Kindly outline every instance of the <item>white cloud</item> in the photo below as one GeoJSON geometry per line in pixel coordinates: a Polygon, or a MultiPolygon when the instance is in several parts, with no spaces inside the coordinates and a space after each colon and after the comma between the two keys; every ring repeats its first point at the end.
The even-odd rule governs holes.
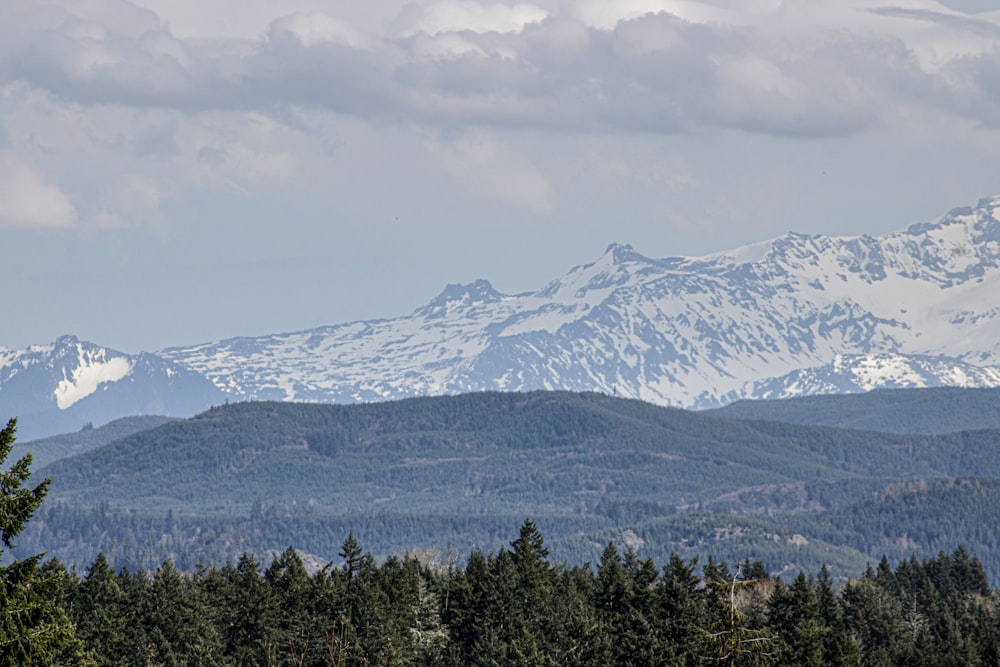
{"type": "Polygon", "coordinates": [[[516,33],[522,31],[527,25],[541,22],[549,16],[549,12],[533,4],[519,3],[512,5],[497,3],[482,3],[469,0],[445,0],[420,6],[410,6],[397,21],[396,35],[403,37],[423,33],[431,36],[446,32],[505,33],[516,33]]]}
{"type": "MultiPolygon", "coordinates": [[[[906,10],[886,10],[867,0],[808,6],[774,0],[646,0],[494,3],[448,0],[403,5],[403,0],[334,8],[320,0],[194,2],[185,0],[141,0],[141,6],[115,0],[0,8],[0,72],[9,82],[0,109],[4,130],[0,146],[49,186],[58,182],[75,193],[71,205],[76,220],[111,228],[169,226],[169,204],[204,195],[305,197],[358,211],[347,192],[323,185],[322,175],[356,168],[344,162],[359,144],[388,160],[402,139],[411,147],[407,160],[438,160],[438,177],[456,180],[469,192],[541,214],[557,210],[572,189],[573,159],[551,153],[550,134],[581,144],[595,135],[609,165],[632,160],[625,148],[658,136],[664,144],[690,137],[688,151],[714,133],[730,130],[786,140],[856,136],[898,125],[917,135],[942,126],[1000,125],[1000,60],[980,36],[994,20],[990,13],[953,21],[933,0],[914,0],[906,10]],[[422,143],[422,136],[450,137],[422,143]]],[[[680,184],[705,181],[712,170],[688,173],[676,165],[690,165],[689,155],[670,156],[680,184]]],[[[639,191],[649,187],[638,168],[630,176],[639,191]]],[[[363,173],[377,184],[382,172],[370,164],[363,173]]],[[[690,197],[694,187],[677,185],[670,193],[690,197]]]]}
{"type": "Polygon", "coordinates": [[[47,181],[44,175],[15,155],[8,153],[0,153],[0,226],[44,228],[62,228],[71,227],[77,222],[77,212],[69,196],[57,186],[47,181]]]}
{"type": "Polygon", "coordinates": [[[289,35],[305,48],[311,48],[328,44],[337,44],[356,49],[365,49],[370,47],[369,40],[360,32],[347,23],[324,12],[299,13],[281,17],[272,23],[269,30],[272,39],[284,35],[289,35]]]}
{"type": "Polygon", "coordinates": [[[545,213],[551,210],[553,194],[549,181],[536,165],[502,142],[501,138],[483,130],[474,130],[450,140],[432,139],[427,144],[431,152],[445,162],[454,178],[461,188],[489,200],[501,201],[519,208],[539,213],[545,213]]]}
{"type": "Polygon", "coordinates": [[[94,216],[98,226],[107,229],[117,229],[135,226],[145,226],[160,232],[166,232],[169,227],[169,220],[163,209],[164,202],[172,195],[172,184],[162,183],[142,174],[126,174],[103,189],[101,207],[94,216]]]}

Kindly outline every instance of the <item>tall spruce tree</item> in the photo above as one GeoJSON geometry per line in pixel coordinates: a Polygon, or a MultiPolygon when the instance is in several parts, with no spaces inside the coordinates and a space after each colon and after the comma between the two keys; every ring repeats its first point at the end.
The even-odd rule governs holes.
{"type": "MultiPolygon", "coordinates": [[[[83,652],[65,613],[55,602],[59,582],[56,576],[42,574],[39,565],[44,553],[0,566],[0,665],[94,664],[83,652]]],[[[12,549],[14,538],[22,532],[44,498],[51,480],[47,478],[33,488],[25,485],[30,477],[31,454],[26,454],[7,470],[0,469],[0,541],[5,548],[12,549]]],[[[16,429],[16,419],[10,419],[0,433],[0,466],[13,451],[16,429]]]]}

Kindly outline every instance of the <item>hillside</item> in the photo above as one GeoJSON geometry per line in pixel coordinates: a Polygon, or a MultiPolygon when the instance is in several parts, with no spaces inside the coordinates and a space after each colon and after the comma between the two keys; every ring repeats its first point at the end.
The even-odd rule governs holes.
{"type": "Polygon", "coordinates": [[[776,421],[898,433],[940,434],[967,430],[1000,429],[1000,389],[939,387],[918,389],[880,389],[861,394],[809,396],[776,400],[739,401],[721,408],[705,411],[705,414],[731,418],[776,421]]]}
{"type": "MultiPolygon", "coordinates": [[[[638,500],[676,507],[713,502],[736,491],[822,479],[827,484],[872,479],[902,479],[1000,474],[1000,452],[988,446],[996,439],[990,432],[921,438],[764,422],[735,421],[595,394],[536,392],[525,394],[488,393],[352,406],[272,403],[247,403],[218,407],[189,420],[174,422],[118,440],[99,450],[54,463],[42,472],[53,477],[52,498],[154,508],[211,508],[231,513],[245,512],[254,496],[280,503],[301,503],[323,510],[394,508],[459,511],[461,504],[474,499],[481,508],[510,508],[532,513],[553,505],[572,511],[574,503],[595,499],[638,500]]],[[[761,499],[743,510],[766,509],[770,501],[761,499]]]]}
{"type": "Polygon", "coordinates": [[[120,438],[151,429],[172,421],[173,418],[158,416],[137,416],[121,418],[98,427],[87,425],[81,430],[28,441],[17,440],[11,457],[19,457],[26,453],[31,453],[33,458],[33,469],[39,469],[57,460],[96,449],[120,438]]]}
{"type": "MultiPolygon", "coordinates": [[[[59,461],[39,471],[54,478],[47,506],[21,547],[60,544],[53,554],[72,562],[102,548],[127,561],[147,564],[166,553],[193,567],[199,557],[232,558],[242,550],[276,551],[291,545],[330,559],[349,530],[377,554],[386,555],[419,546],[451,547],[464,554],[474,545],[492,549],[529,515],[544,526],[556,556],[579,562],[595,559],[608,539],[632,540],[647,553],[663,559],[673,550],[721,555],[750,549],[774,571],[831,564],[841,572],[854,572],[874,555],[864,548],[863,536],[876,534],[864,524],[850,537],[824,527],[835,512],[878,500],[877,493],[896,483],[963,477],[1000,477],[999,433],[991,431],[915,436],[759,421],[736,420],[595,394],[533,392],[525,394],[487,393],[350,406],[279,403],[232,404],[122,438],[96,450],[59,461]]],[[[908,526],[896,510],[897,528],[908,526]]],[[[879,536],[872,548],[888,543],[879,536]]]]}

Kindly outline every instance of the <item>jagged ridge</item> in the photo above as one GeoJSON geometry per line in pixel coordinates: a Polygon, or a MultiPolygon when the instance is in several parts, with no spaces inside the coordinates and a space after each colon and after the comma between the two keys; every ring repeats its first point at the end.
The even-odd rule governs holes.
{"type": "MultiPolygon", "coordinates": [[[[80,417],[127,382],[133,395],[171,396],[167,413],[226,400],[264,399],[344,403],[489,390],[557,389],[600,392],[678,406],[706,408],[738,399],[866,390],[881,386],[997,386],[1000,382],[1000,203],[1000,197],[952,211],[936,222],[919,224],[885,236],[832,237],[795,234],[704,257],[647,258],[626,245],[612,244],[597,261],[577,267],[537,291],[515,295],[500,294],[487,280],[449,286],[438,296],[406,317],[363,321],[255,338],[237,338],[143,355],[124,355],[66,337],[52,345],[19,352],[0,349],[0,409],[12,414],[75,411],[80,417]]],[[[113,417],[134,413],[121,408],[113,417]]]]}
{"type": "MultiPolygon", "coordinates": [[[[976,208],[956,209],[938,221],[879,237],[839,238],[790,234],[766,243],[699,258],[649,259],[627,246],[613,244],[598,261],[578,267],[534,293],[501,295],[485,279],[466,286],[450,285],[439,296],[407,317],[342,325],[258,339],[237,339],[161,352],[164,357],[206,375],[221,388],[241,398],[326,401],[362,401],[493,389],[508,390],[555,389],[604,391],[665,404],[704,407],[777,389],[763,379],[795,376],[796,386],[809,387],[802,376],[814,368],[828,381],[814,384],[820,390],[861,390],[880,383],[837,381],[869,363],[868,354],[897,370],[884,376],[907,386],[965,383],[979,386],[996,384],[998,356],[1000,316],[1000,224],[996,216],[1000,198],[981,201],[976,208]],[[947,359],[928,365],[926,358],[947,359]]],[[[783,392],[795,392],[789,379],[783,392]]]]}

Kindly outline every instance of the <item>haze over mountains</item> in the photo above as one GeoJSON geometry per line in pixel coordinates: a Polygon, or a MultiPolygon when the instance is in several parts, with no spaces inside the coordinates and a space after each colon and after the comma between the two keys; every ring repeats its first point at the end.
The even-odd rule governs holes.
{"type": "Polygon", "coordinates": [[[254,338],[238,338],[135,355],[124,354],[69,336],[22,351],[0,349],[0,414],[19,415],[23,437],[33,438],[130,414],[153,413],[186,416],[225,401],[262,400],[350,403],[487,390],[516,391],[547,389],[599,392],[675,406],[709,409],[738,400],[866,391],[881,387],[1000,387],[1000,196],[952,211],[938,220],[874,238],[790,235],[705,257],[649,259],[627,245],[612,244],[597,261],[577,267],[532,293],[502,295],[485,280],[451,286],[409,315],[392,319],[356,322],[254,338]]]}

